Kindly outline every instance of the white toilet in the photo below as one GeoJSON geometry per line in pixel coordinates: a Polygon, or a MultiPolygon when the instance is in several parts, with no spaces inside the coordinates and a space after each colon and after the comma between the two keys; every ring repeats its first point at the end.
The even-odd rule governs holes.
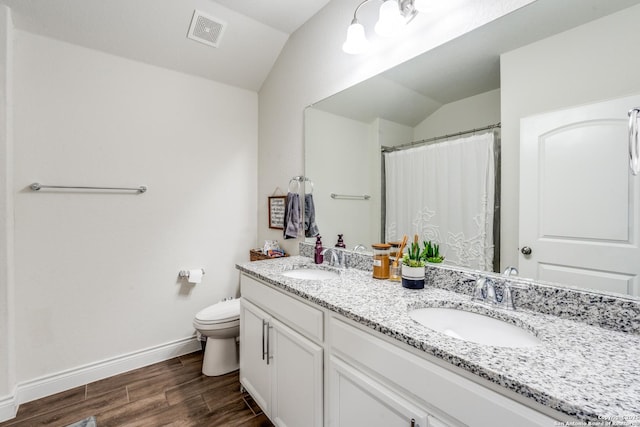
{"type": "Polygon", "coordinates": [[[203,336],[207,338],[203,361],[202,374],[209,376],[219,376],[239,369],[239,359],[237,339],[239,334],[240,299],[231,299],[214,304],[199,311],[195,316],[193,323],[194,328],[203,336]]]}

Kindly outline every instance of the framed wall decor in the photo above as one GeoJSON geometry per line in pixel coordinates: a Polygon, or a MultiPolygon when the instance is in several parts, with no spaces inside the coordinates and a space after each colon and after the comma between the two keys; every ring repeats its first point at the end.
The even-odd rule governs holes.
{"type": "Polygon", "coordinates": [[[269,228],[276,229],[284,229],[284,216],[285,212],[286,196],[269,196],[268,199],[269,225],[269,228]]]}

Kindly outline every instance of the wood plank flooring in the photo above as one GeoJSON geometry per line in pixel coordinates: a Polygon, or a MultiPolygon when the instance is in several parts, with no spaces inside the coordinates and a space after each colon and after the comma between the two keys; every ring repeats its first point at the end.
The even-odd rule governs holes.
{"type": "Polygon", "coordinates": [[[21,405],[16,418],[0,423],[0,427],[27,427],[46,426],[61,427],[76,422],[92,415],[96,417],[98,427],[214,426],[273,427],[271,423],[251,397],[246,392],[241,394],[238,371],[219,377],[208,377],[201,374],[202,352],[195,352],[92,383],[21,405]]]}

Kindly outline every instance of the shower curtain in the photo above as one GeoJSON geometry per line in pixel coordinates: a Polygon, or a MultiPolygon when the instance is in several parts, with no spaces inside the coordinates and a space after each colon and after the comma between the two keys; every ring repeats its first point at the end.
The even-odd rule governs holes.
{"type": "Polygon", "coordinates": [[[385,228],[387,241],[401,240],[404,234],[411,236],[417,233],[422,241],[431,240],[440,244],[440,253],[446,256],[445,263],[483,270],[493,271],[493,231],[495,182],[494,133],[491,132],[403,150],[385,153],[386,195],[386,221],[385,228]]]}

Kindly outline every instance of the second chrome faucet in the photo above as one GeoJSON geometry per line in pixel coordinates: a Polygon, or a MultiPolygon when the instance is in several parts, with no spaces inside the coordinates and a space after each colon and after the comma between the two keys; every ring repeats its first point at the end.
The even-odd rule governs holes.
{"type": "Polygon", "coordinates": [[[341,268],[347,268],[347,258],[345,253],[341,250],[335,248],[329,247],[331,248],[324,248],[321,253],[324,257],[329,251],[331,253],[331,257],[329,261],[329,266],[333,266],[341,268]]]}
{"type": "Polygon", "coordinates": [[[472,297],[472,301],[480,302],[492,306],[509,310],[515,310],[516,308],[514,301],[512,288],[516,288],[525,289],[523,285],[517,285],[508,280],[509,277],[518,274],[518,270],[514,267],[507,267],[503,273],[501,278],[497,280],[487,277],[481,277],[476,280],[472,297]],[[495,288],[495,282],[502,283],[502,294],[499,299],[495,288]]]}

